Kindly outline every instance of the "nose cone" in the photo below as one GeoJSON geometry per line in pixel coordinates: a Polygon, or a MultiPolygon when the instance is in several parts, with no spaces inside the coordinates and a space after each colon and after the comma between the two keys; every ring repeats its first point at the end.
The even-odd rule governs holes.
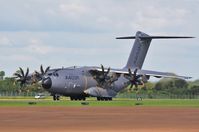
{"type": "Polygon", "coordinates": [[[52,85],[52,81],[50,77],[46,77],[48,78],[44,78],[42,81],[42,87],[45,89],[50,89],[52,85]]]}

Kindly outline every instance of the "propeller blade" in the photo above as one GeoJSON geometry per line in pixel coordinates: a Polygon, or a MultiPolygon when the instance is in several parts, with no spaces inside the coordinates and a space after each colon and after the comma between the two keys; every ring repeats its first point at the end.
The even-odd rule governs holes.
{"type": "Polygon", "coordinates": [[[134,71],[134,75],[133,76],[136,81],[138,78],[137,73],[138,69],[136,68],[134,71]]]}
{"type": "Polygon", "coordinates": [[[110,66],[107,70],[107,71],[105,75],[106,77],[108,75],[110,71],[110,66]]]}
{"type": "Polygon", "coordinates": [[[20,66],[19,68],[21,72],[22,77],[24,77],[24,72],[22,68],[20,66]]]}
{"type": "Polygon", "coordinates": [[[101,63],[101,66],[103,74],[104,74],[104,67],[101,63]]]}
{"type": "Polygon", "coordinates": [[[16,77],[21,78],[22,76],[18,73],[14,73],[14,77],[15,75],[16,77]]]}
{"type": "Polygon", "coordinates": [[[134,70],[134,74],[137,74],[138,69],[137,68],[134,70]]]}
{"type": "Polygon", "coordinates": [[[110,66],[107,71],[108,74],[110,71],[110,66]]]}
{"type": "Polygon", "coordinates": [[[133,75],[131,69],[129,67],[128,71],[130,76],[132,77],[133,75]]]}
{"type": "Polygon", "coordinates": [[[40,75],[40,73],[35,70],[35,74],[40,75]]]}
{"type": "Polygon", "coordinates": [[[46,74],[50,68],[50,66],[48,66],[45,71],[46,74]]]}
{"type": "Polygon", "coordinates": [[[43,66],[41,64],[40,69],[42,76],[44,73],[43,66]]]}
{"type": "Polygon", "coordinates": [[[29,73],[29,69],[28,67],[25,75],[25,77],[26,79],[29,73]]]}

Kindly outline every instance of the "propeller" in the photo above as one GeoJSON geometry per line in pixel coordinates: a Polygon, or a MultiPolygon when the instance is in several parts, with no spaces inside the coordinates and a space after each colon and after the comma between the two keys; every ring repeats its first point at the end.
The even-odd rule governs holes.
{"type": "Polygon", "coordinates": [[[49,66],[44,70],[43,66],[41,64],[40,68],[40,72],[36,71],[35,72],[33,75],[33,82],[37,82],[41,80],[42,80],[43,76],[50,70],[50,66],[49,66]]]}
{"type": "Polygon", "coordinates": [[[25,74],[24,70],[20,67],[19,66],[19,71],[15,73],[14,74],[15,77],[17,82],[21,82],[20,83],[21,88],[23,86],[27,83],[30,78],[28,76],[29,72],[29,68],[28,67],[25,74]]]}
{"type": "Polygon", "coordinates": [[[41,75],[43,75],[47,73],[50,68],[50,66],[49,66],[44,70],[42,65],[41,64],[40,69],[41,75]]]}
{"type": "Polygon", "coordinates": [[[130,86],[131,89],[134,85],[137,90],[138,85],[143,85],[144,83],[142,79],[139,79],[144,76],[142,75],[137,75],[138,68],[137,70],[137,67],[132,74],[132,72],[130,68],[128,69],[129,75],[125,77],[129,80],[129,81],[131,85],[130,86]]]}
{"type": "Polygon", "coordinates": [[[102,74],[100,75],[100,79],[103,81],[105,81],[110,78],[108,75],[110,71],[110,67],[108,68],[106,72],[105,73],[104,67],[101,63],[102,74]]]}
{"type": "Polygon", "coordinates": [[[110,73],[110,67],[109,67],[106,72],[105,69],[103,65],[101,63],[101,70],[103,71],[97,72],[93,72],[92,75],[93,75],[95,80],[98,82],[99,86],[104,87],[104,85],[108,84],[109,83],[111,78],[108,74],[110,73]]]}

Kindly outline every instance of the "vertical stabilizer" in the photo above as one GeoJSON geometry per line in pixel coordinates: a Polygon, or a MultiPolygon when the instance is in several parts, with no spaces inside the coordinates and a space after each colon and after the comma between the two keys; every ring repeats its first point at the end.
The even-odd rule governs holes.
{"type": "Polygon", "coordinates": [[[140,31],[138,31],[135,36],[119,37],[115,38],[118,39],[135,39],[135,41],[131,51],[130,55],[128,59],[128,61],[125,67],[123,68],[129,68],[133,69],[137,68],[141,69],[143,64],[149,47],[152,39],[177,39],[186,38],[184,39],[189,38],[193,38],[195,37],[185,36],[150,36],[140,31]]]}
{"type": "Polygon", "coordinates": [[[128,61],[125,67],[126,68],[137,68],[141,69],[147,53],[148,49],[150,45],[151,40],[152,40],[149,35],[146,34],[142,32],[138,31],[136,34],[135,39],[135,41],[131,51],[130,55],[128,59],[128,61]],[[142,37],[148,38],[146,39],[142,39],[142,37]]]}

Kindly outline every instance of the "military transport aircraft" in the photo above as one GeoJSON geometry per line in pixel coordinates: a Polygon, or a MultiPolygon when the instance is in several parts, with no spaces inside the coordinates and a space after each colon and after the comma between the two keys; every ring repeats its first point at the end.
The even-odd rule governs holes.
{"type": "Polygon", "coordinates": [[[180,76],[172,73],[166,72],[162,72],[147,70],[143,70],[142,67],[149,47],[152,39],[163,39],[186,38],[192,38],[194,37],[178,36],[151,36],[144,33],[140,31],[138,31],[135,36],[121,37],[115,39],[135,39],[135,41],[126,65],[122,69],[104,68],[103,64],[101,67],[93,66],[89,66],[79,67],[75,66],[64,68],[51,69],[48,67],[44,70],[42,66],[40,68],[40,72],[35,71],[33,74],[29,74],[29,69],[27,68],[26,74],[20,67],[20,72],[14,74],[18,82],[20,82],[21,86],[25,84],[30,84],[38,82],[41,82],[42,87],[53,95],[53,100],[59,100],[59,96],[69,96],[71,100],[84,100],[90,96],[97,97],[97,100],[110,100],[117,95],[117,93],[125,88],[129,85],[131,87],[135,86],[142,85],[148,81],[151,76],[158,78],[164,77],[169,78],[190,79],[191,77],[184,76],[180,76]]]}

